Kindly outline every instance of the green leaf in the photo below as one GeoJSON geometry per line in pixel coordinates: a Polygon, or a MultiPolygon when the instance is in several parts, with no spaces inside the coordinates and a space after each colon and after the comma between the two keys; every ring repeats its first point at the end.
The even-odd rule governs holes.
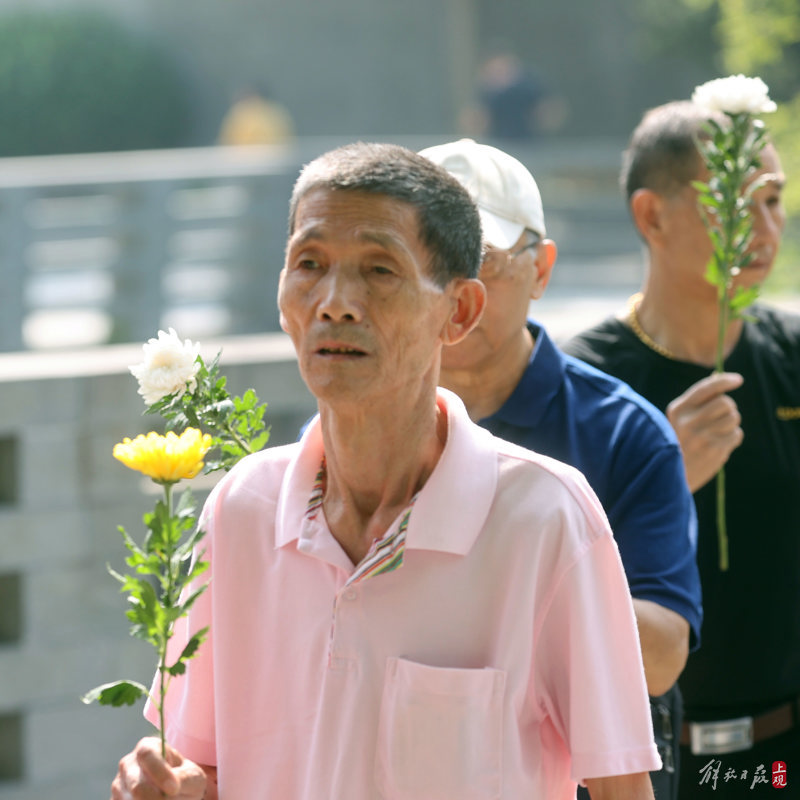
{"type": "Polygon", "coordinates": [[[130,599],[137,602],[141,602],[142,595],[152,588],[150,581],[147,577],[139,577],[132,575],[123,576],[123,583],[121,591],[130,593],[130,599]]]}
{"type": "Polygon", "coordinates": [[[204,584],[198,588],[195,592],[188,596],[180,608],[181,616],[189,611],[199,597],[207,588],[208,584],[204,584]]]}
{"type": "Polygon", "coordinates": [[[758,298],[760,291],[758,284],[747,288],[739,287],[730,301],[730,307],[736,317],[740,316],[742,311],[752,304],[758,298]]]}
{"type": "Polygon", "coordinates": [[[258,436],[254,438],[251,442],[251,449],[255,452],[260,451],[266,445],[269,440],[270,436],[270,432],[268,429],[258,436]]]}
{"type": "Polygon", "coordinates": [[[179,660],[174,664],[165,670],[170,676],[174,677],[182,675],[186,672],[186,664],[182,661],[179,660]]]}
{"type": "Polygon", "coordinates": [[[126,590],[124,585],[128,579],[127,576],[123,575],[119,573],[115,570],[108,564],[106,566],[108,572],[117,580],[123,585],[120,591],[124,591],[126,590]]]}
{"type": "Polygon", "coordinates": [[[180,655],[174,664],[167,668],[168,673],[173,676],[184,674],[186,670],[186,666],[185,662],[194,657],[198,651],[200,646],[206,638],[209,630],[209,627],[204,627],[190,638],[180,655]]]}
{"type": "Polygon", "coordinates": [[[163,611],[156,596],[155,590],[149,582],[142,580],[137,582],[136,590],[131,592],[129,599],[130,607],[127,613],[130,620],[144,627],[149,637],[156,637],[159,633],[159,623],[163,615],[163,611]]]}
{"type": "Polygon", "coordinates": [[[140,699],[148,695],[148,688],[138,682],[121,680],[99,686],[80,697],[83,703],[90,704],[96,701],[103,705],[118,707],[125,705],[132,705],[140,699]]]}
{"type": "Polygon", "coordinates": [[[719,209],[723,207],[723,200],[717,195],[704,192],[698,195],[698,199],[701,204],[713,210],[719,209]]]}
{"type": "Polygon", "coordinates": [[[226,397],[213,404],[212,411],[224,417],[228,416],[236,410],[233,402],[230,398],[226,397]]]}
{"type": "Polygon", "coordinates": [[[202,427],[202,423],[194,407],[192,406],[187,406],[185,411],[181,418],[181,431],[188,427],[200,428],[202,427]]]}
{"type": "Polygon", "coordinates": [[[209,566],[209,562],[200,560],[193,563],[187,575],[187,583],[191,583],[195,579],[208,570],[209,566]]]}
{"type": "Polygon", "coordinates": [[[194,496],[190,488],[188,487],[181,492],[179,500],[175,509],[175,513],[180,517],[185,517],[193,515],[195,508],[195,503],[194,496]]]}
{"type": "Polygon", "coordinates": [[[144,553],[142,550],[130,536],[127,532],[124,527],[120,526],[119,525],[118,530],[121,534],[125,545],[132,555],[144,557],[144,553]]]}
{"type": "Polygon", "coordinates": [[[251,410],[255,407],[257,400],[255,393],[252,389],[248,389],[241,397],[236,397],[233,399],[234,407],[237,413],[245,412],[251,410]]]}
{"type": "Polygon", "coordinates": [[[713,285],[718,286],[722,283],[724,283],[724,277],[720,270],[716,257],[712,256],[706,266],[705,277],[707,281],[713,285]]]}

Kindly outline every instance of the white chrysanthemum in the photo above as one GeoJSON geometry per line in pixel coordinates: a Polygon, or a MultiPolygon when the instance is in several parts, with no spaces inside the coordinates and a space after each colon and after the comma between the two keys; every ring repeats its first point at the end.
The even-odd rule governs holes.
{"type": "Polygon", "coordinates": [[[159,331],[158,338],[152,338],[143,345],[144,359],[142,363],[130,366],[129,370],[139,382],[138,393],[143,397],[146,404],[150,406],[167,396],[175,394],[180,398],[187,390],[191,393],[196,389],[196,374],[200,367],[197,358],[199,351],[199,345],[188,340],[181,341],[174,329],[170,327],[169,332],[159,331]]]}
{"type": "Polygon", "coordinates": [[[777,105],[768,97],[768,86],[759,78],[750,78],[740,74],[709,81],[695,88],[691,102],[705,109],[733,114],[742,113],[758,114],[775,112],[777,105]]]}

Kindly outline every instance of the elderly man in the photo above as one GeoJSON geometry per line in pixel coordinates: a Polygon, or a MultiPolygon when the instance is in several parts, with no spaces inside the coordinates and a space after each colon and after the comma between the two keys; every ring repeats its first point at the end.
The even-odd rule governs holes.
{"type": "MultiPolygon", "coordinates": [[[[716,290],[704,277],[713,250],[698,207],[694,180],[706,180],[707,173],[697,148],[697,137],[705,135],[706,114],[691,102],[674,102],[649,110],[634,132],[623,160],[622,181],[632,218],[646,246],[648,267],[641,295],[634,297],[619,317],[609,318],[565,345],[570,352],[623,379],[668,414],[681,442],[689,484],[695,496],[698,518],[698,561],[705,601],[703,646],[690,657],[680,682],[688,722],[683,729],[681,796],[691,797],[718,782],[725,797],[751,797],[760,790],[770,793],[773,763],[800,764],[800,491],[800,317],[758,303],[729,325],[724,343],[725,372],[712,375],[717,345],[719,315],[716,290]],[[715,474],[724,463],[730,567],[722,572],[718,560],[715,474]]],[[[784,223],[782,189],[785,179],[776,148],[768,143],[753,181],[751,259],[734,280],[739,287],[764,282],[774,265],[784,223]]]]}
{"type": "Polygon", "coordinates": [[[319,413],[298,443],[247,457],[215,488],[204,509],[211,583],[187,619],[189,630],[210,623],[212,635],[167,698],[166,733],[173,748],[163,762],[153,739],[145,739],[122,761],[111,791],[114,798],[180,797],[184,800],[294,800],[400,798],[573,798],[576,780],[584,780],[594,798],[653,798],[648,771],[658,767],[632,608],[618,554],[602,509],[581,475],[568,466],[499,440],[472,423],[458,397],[437,388],[442,348],[456,344],[472,330],[483,309],[486,291],[476,278],[482,239],[477,211],[460,184],[432,162],[399,146],[359,144],[327,153],[303,169],[290,205],[290,234],[278,293],[282,324],[295,343],[301,374],[318,401],[319,413]]]}
{"type": "Polygon", "coordinates": [[[685,664],[689,649],[699,642],[701,618],[700,583],[695,558],[696,516],[684,473],[678,441],[663,414],[621,382],[560,352],[541,325],[527,318],[531,300],[540,299],[547,285],[556,259],[556,244],[547,238],[541,196],[534,177],[521,162],[499,149],[465,139],[420,151],[460,180],[478,205],[487,250],[479,275],[487,290],[487,306],[476,328],[461,342],[443,351],[440,384],[461,396],[472,419],[498,436],[570,464],[582,471],[606,510],[633,595],[656,738],[665,766],[651,776],[656,796],[662,800],[677,797],[678,750],[675,732],[680,725],[681,703],[676,681],[685,664]]]}

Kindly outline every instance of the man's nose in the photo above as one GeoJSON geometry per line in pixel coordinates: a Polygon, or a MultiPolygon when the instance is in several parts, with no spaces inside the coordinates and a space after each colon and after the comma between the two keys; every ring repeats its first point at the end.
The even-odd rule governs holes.
{"type": "Polygon", "coordinates": [[[317,308],[317,315],[319,319],[333,322],[348,321],[362,321],[364,312],[364,288],[358,277],[343,269],[331,266],[317,288],[321,293],[317,308]]]}

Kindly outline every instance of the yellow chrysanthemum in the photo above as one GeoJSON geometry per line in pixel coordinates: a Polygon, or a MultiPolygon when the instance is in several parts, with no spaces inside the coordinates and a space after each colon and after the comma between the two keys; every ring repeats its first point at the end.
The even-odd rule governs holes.
{"type": "Polygon", "coordinates": [[[180,480],[194,478],[203,468],[203,459],[212,444],[212,437],[194,428],[188,428],[179,436],[170,431],[165,436],[154,432],[138,436],[134,439],[127,438],[113,447],[113,456],[127,466],[144,474],[159,483],[174,483],[180,480]]]}

